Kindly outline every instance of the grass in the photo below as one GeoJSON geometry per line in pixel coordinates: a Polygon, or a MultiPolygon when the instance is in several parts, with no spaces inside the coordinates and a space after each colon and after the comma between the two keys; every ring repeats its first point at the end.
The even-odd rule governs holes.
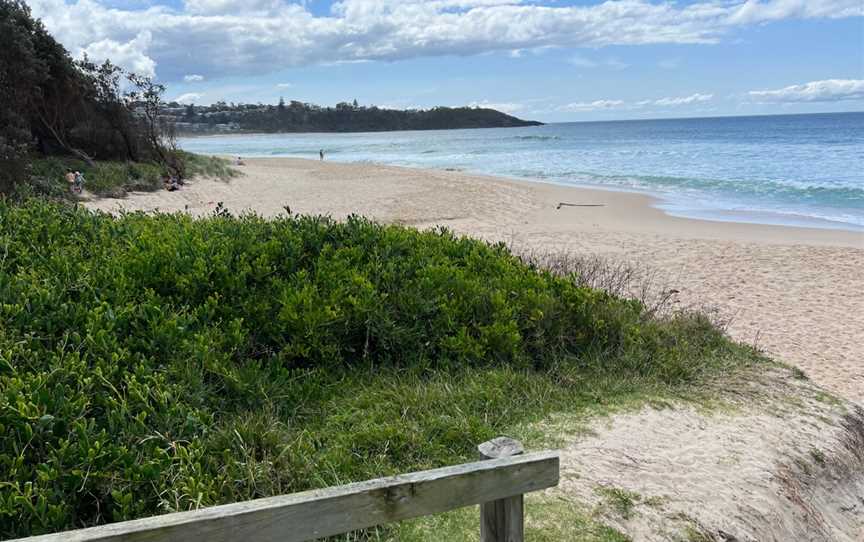
{"type": "Polygon", "coordinates": [[[231,168],[228,160],[214,156],[208,156],[196,154],[184,151],[178,151],[181,159],[185,164],[187,176],[191,178],[202,177],[221,179],[230,179],[240,174],[236,169],[231,168]]]}
{"type": "MultiPolygon", "coordinates": [[[[69,197],[69,190],[64,175],[68,169],[81,171],[86,178],[85,190],[100,196],[123,197],[128,191],[153,191],[162,189],[163,168],[157,164],[148,162],[97,161],[93,168],[82,160],[66,157],[45,157],[32,160],[31,184],[37,193],[55,197],[69,197]]],[[[223,179],[231,178],[237,174],[236,170],[229,167],[227,159],[197,155],[191,153],[180,151],[182,159],[186,165],[188,178],[209,177],[223,179]]]]}
{"type": "Polygon", "coordinates": [[[642,496],[637,493],[620,488],[608,486],[595,487],[595,491],[614,512],[623,519],[630,519],[633,515],[635,507],[642,502],[642,496]]]}
{"type": "Polygon", "coordinates": [[[820,450],[816,448],[812,448],[809,453],[814,462],[821,467],[824,467],[826,464],[826,457],[824,453],[820,450]]]}
{"type": "Polygon", "coordinates": [[[790,370],[792,374],[793,378],[797,379],[798,380],[806,380],[809,378],[808,377],[804,371],[797,367],[790,367],[790,370]]]}
{"type": "MultiPolygon", "coordinates": [[[[476,444],[502,434],[537,441],[532,427],[554,415],[582,416],[671,397],[686,397],[703,381],[763,361],[751,348],[732,343],[706,318],[693,314],[659,315],[638,301],[623,299],[521,261],[504,247],[455,236],[447,231],[425,232],[353,218],[342,224],[321,217],[234,217],[224,212],[200,221],[184,215],[127,214],[117,218],[69,206],[30,199],[18,205],[0,199],[0,480],[0,537],[25,536],[291,492],[474,460],[476,444]]],[[[540,506],[536,534],[551,540],[570,529],[570,519],[554,524],[566,505],[540,506]]],[[[421,521],[362,535],[409,540],[429,526],[421,521]]],[[[591,523],[587,540],[615,540],[618,534],[591,523]]],[[[455,534],[465,525],[456,513],[450,520],[455,534]]]]}
{"type": "MultiPolygon", "coordinates": [[[[556,498],[541,494],[528,494],[525,503],[525,539],[537,542],[629,542],[630,538],[615,529],[596,520],[588,510],[566,499],[556,498]]],[[[398,540],[402,542],[425,542],[434,540],[479,541],[479,507],[469,507],[448,513],[430,517],[406,521],[390,530],[376,533],[379,540],[398,540]]]]}

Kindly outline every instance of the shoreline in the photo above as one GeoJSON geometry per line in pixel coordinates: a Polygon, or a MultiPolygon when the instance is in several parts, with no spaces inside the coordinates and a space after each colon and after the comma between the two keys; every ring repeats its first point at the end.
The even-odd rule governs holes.
{"type": "Polygon", "coordinates": [[[355,213],[380,222],[427,229],[443,226],[457,233],[489,241],[508,243],[516,252],[565,253],[620,262],[638,271],[656,272],[653,287],[675,291],[675,307],[700,309],[727,323],[727,331],[736,340],[758,346],[776,359],[799,367],[816,383],[841,396],[864,404],[864,348],[859,331],[864,328],[864,234],[837,230],[705,221],[671,216],[652,206],[657,200],[648,195],[573,187],[458,172],[290,158],[249,158],[240,170],[244,174],[226,182],[209,179],[194,180],[177,192],[131,193],[127,199],[96,199],[85,204],[90,208],[109,212],[142,211],[187,212],[198,217],[212,214],[219,202],[232,213],[253,212],[269,217],[285,214],[287,206],[293,214],[328,215],[339,221],[355,213]],[[560,202],[603,206],[556,208],[560,202]]]}
{"type": "MultiPolygon", "coordinates": [[[[595,227],[613,227],[619,230],[697,238],[739,241],[823,245],[864,249],[864,231],[837,227],[818,227],[690,217],[674,214],[662,208],[665,201],[662,197],[646,192],[588,185],[570,185],[542,179],[532,180],[514,177],[492,175],[456,169],[439,169],[393,165],[372,162],[320,161],[316,159],[291,156],[251,156],[243,159],[246,163],[262,161],[292,161],[305,162],[310,165],[379,168],[383,170],[394,170],[406,174],[455,176],[486,180],[490,182],[509,183],[533,190],[544,199],[547,206],[553,207],[574,197],[580,201],[601,202],[602,207],[578,207],[599,220],[595,227]],[[607,212],[603,207],[613,210],[627,209],[628,216],[614,216],[615,212],[607,212]]],[[[575,225],[585,217],[566,217],[561,220],[550,221],[550,225],[562,223],[575,225]]],[[[218,155],[230,160],[229,155],[218,155]]],[[[243,166],[235,169],[243,171],[243,166]]],[[[566,207],[557,211],[567,211],[566,207]]]]}
{"type": "MultiPolygon", "coordinates": [[[[505,173],[490,173],[467,169],[457,169],[463,174],[473,176],[482,176],[534,183],[548,184],[570,188],[619,192],[649,196],[655,200],[654,207],[673,217],[710,222],[722,222],[809,229],[833,230],[864,234],[864,224],[858,224],[853,221],[844,221],[836,217],[832,218],[821,217],[817,214],[799,213],[768,209],[755,210],[727,208],[702,208],[698,205],[689,205],[676,197],[674,193],[665,193],[661,190],[644,189],[611,185],[584,183],[571,183],[567,181],[535,177],[510,175],[505,173]]],[[[183,136],[187,139],[218,139],[236,137],[279,137],[304,135],[304,133],[272,133],[251,132],[239,134],[208,134],[183,136]]],[[[422,165],[400,165],[371,161],[354,161],[331,158],[330,162],[348,164],[366,164],[384,167],[397,167],[427,171],[453,171],[447,167],[433,168],[422,165]]],[[[317,151],[306,155],[272,155],[238,152],[237,154],[250,159],[279,159],[316,160],[317,151]]],[[[377,134],[389,132],[309,132],[310,136],[332,136],[336,138],[361,134],[377,134]]],[[[228,158],[235,156],[220,153],[216,155],[228,158]]],[[[406,134],[413,131],[401,131],[406,134]]],[[[210,154],[203,151],[196,151],[205,154],[210,154]]]]}
{"type": "MultiPolygon", "coordinates": [[[[490,175],[462,170],[443,170],[406,166],[392,166],[385,164],[371,163],[376,166],[433,171],[444,171],[479,177],[486,177],[496,180],[545,185],[553,187],[590,193],[613,193],[645,198],[645,205],[661,213],[664,217],[681,221],[715,224],[728,224],[740,226],[750,226],[758,228],[766,227],[771,229],[778,228],[796,230],[796,235],[793,242],[806,242],[817,241],[824,236],[797,235],[809,231],[841,232],[843,246],[853,246],[864,248],[864,228],[852,224],[809,217],[802,217],[802,221],[827,224],[823,226],[750,221],[732,218],[711,218],[703,216],[688,216],[686,212],[672,211],[663,207],[675,204],[660,195],[645,191],[607,186],[584,184],[570,184],[542,179],[531,179],[515,177],[490,175]],[[857,242],[853,239],[849,245],[845,244],[848,239],[848,234],[861,237],[857,242]]],[[[713,215],[734,215],[736,211],[714,210],[713,215]]],[[[755,215],[760,214],[775,215],[780,213],[742,211],[743,214],[755,215]]],[[[268,159],[268,157],[259,157],[255,159],[268,159]]],[[[309,159],[296,157],[304,161],[309,159]]],[[[354,162],[338,162],[348,164],[354,162]]]]}

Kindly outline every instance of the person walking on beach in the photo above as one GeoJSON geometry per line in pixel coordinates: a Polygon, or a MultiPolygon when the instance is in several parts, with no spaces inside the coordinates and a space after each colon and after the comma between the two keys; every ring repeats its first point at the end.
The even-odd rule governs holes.
{"type": "Polygon", "coordinates": [[[324,152],[322,148],[319,152],[320,160],[323,161],[324,159],[324,152]]]}

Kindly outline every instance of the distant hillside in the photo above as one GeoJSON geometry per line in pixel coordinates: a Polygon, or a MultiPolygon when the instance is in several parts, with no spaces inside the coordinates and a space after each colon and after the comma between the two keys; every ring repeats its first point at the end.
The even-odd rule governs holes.
{"type": "Polygon", "coordinates": [[[221,102],[208,106],[183,105],[176,103],[169,103],[162,113],[176,123],[178,133],[247,132],[349,132],[480,128],[534,126],[543,124],[535,121],[526,121],[492,109],[465,107],[456,108],[438,107],[427,110],[396,110],[379,108],[375,106],[361,106],[356,103],[340,103],[333,107],[325,107],[294,101],[287,103],[280,100],[279,105],[247,104],[228,104],[221,102]]]}

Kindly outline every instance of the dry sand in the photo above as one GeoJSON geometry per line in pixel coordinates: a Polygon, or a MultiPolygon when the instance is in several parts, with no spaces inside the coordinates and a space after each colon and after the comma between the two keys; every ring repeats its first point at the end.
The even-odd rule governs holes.
{"type": "Polygon", "coordinates": [[[831,401],[811,383],[782,374],[767,373],[734,383],[738,396],[730,401],[740,407],[728,412],[701,412],[691,407],[653,408],[593,421],[590,436],[571,436],[561,453],[561,482],[551,495],[589,508],[593,513],[638,541],[698,540],[781,542],[794,541],[863,542],[864,534],[864,411],[831,401]],[[622,505],[622,496],[633,504],[630,510],[622,505]]]}
{"type": "Polygon", "coordinates": [[[729,330],[736,339],[757,344],[776,358],[800,367],[813,381],[831,391],[858,402],[864,402],[864,233],[714,222],[674,218],[650,206],[655,202],[647,196],[493,178],[448,171],[410,169],[366,164],[344,164],[285,158],[249,159],[241,176],[228,182],[200,180],[178,192],[140,193],[121,200],[103,199],[88,203],[89,207],[107,210],[187,210],[197,215],[212,212],[220,201],[232,212],[251,210],[269,216],[283,213],[286,205],[295,213],[327,214],[340,219],[354,212],[381,220],[423,227],[442,225],[463,233],[540,250],[564,250],[619,258],[657,269],[683,305],[702,305],[716,309],[721,317],[732,319],[729,330]],[[599,207],[557,207],[559,202],[603,205],[599,207]]]}

